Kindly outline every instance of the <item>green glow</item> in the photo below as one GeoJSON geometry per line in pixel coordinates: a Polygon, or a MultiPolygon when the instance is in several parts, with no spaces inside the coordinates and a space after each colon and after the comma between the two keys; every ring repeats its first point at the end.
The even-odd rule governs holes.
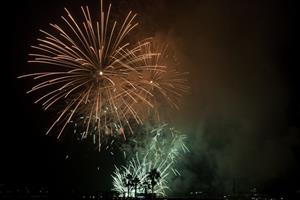
{"type": "MultiPolygon", "coordinates": [[[[176,162],[181,155],[189,150],[184,143],[186,136],[182,134],[173,128],[170,128],[168,125],[164,124],[150,131],[144,135],[142,140],[132,140],[133,144],[123,147],[124,155],[128,161],[128,164],[119,168],[117,166],[113,175],[112,174],[114,191],[120,192],[120,196],[128,196],[128,188],[125,182],[127,174],[131,174],[133,178],[137,177],[141,184],[147,180],[147,173],[153,169],[157,169],[161,177],[155,186],[154,191],[158,196],[166,196],[166,190],[169,189],[168,185],[168,181],[171,177],[181,175],[174,167],[176,162]]],[[[129,186],[129,196],[134,196],[135,190],[133,186],[129,186]]],[[[140,184],[137,188],[137,193],[144,193],[144,187],[140,184]]]]}

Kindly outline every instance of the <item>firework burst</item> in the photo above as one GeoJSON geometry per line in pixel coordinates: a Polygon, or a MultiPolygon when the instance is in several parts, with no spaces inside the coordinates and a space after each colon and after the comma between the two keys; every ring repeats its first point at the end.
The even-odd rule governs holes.
{"type": "Polygon", "coordinates": [[[131,46],[127,38],[128,34],[139,24],[135,22],[136,15],[130,11],[121,24],[110,20],[111,12],[111,4],[104,12],[102,0],[98,20],[92,18],[88,7],[81,7],[84,19],[80,24],[66,8],[67,16],[62,16],[63,25],[51,24],[52,32],[40,30],[44,37],[37,39],[39,43],[31,48],[36,52],[29,55],[33,58],[28,62],[47,66],[47,71],[23,75],[18,78],[32,77],[38,83],[26,93],[37,92],[41,95],[34,103],[41,103],[45,111],[53,107],[58,109],[58,117],[48,130],[47,134],[54,129],[58,129],[57,139],[61,136],[67,125],[73,122],[76,126],[81,128],[80,137],[85,138],[90,135],[96,136],[100,149],[103,139],[120,135],[126,138],[126,132],[133,132],[131,125],[132,121],[138,124],[142,124],[145,118],[146,110],[154,110],[158,112],[157,106],[160,96],[164,97],[173,107],[177,107],[177,100],[185,89],[184,83],[185,79],[177,71],[171,70],[162,62],[164,53],[154,48],[151,39],[143,40],[131,46]]]}
{"type": "Polygon", "coordinates": [[[141,80],[137,83],[145,90],[140,90],[141,96],[144,96],[147,101],[151,103],[149,107],[141,106],[144,104],[137,104],[133,105],[135,109],[140,113],[145,113],[140,116],[145,116],[147,117],[152,116],[155,120],[159,122],[166,117],[161,114],[163,109],[165,112],[166,110],[162,108],[170,107],[178,110],[180,106],[180,102],[183,94],[186,94],[189,88],[187,85],[186,72],[180,72],[174,68],[174,60],[168,48],[168,46],[163,43],[159,37],[155,37],[151,39],[151,42],[144,43],[139,50],[139,54],[144,55],[152,55],[150,56],[143,56],[143,58],[136,63],[134,63],[136,69],[140,69],[139,72],[141,80]],[[145,70],[146,67],[149,70],[145,70]]]}
{"type": "Polygon", "coordinates": [[[144,136],[142,140],[132,140],[133,143],[128,146],[124,146],[124,150],[125,156],[128,160],[128,164],[119,168],[117,167],[112,177],[114,190],[118,192],[122,195],[133,196],[134,192],[140,193],[144,193],[144,186],[137,187],[137,191],[135,191],[134,186],[130,186],[129,191],[127,186],[125,181],[126,177],[129,173],[133,178],[138,178],[140,183],[144,183],[147,179],[148,174],[152,169],[157,169],[161,177],[158,183],[154,188],[155,193],[161,196],[165,196],[168,188],[168,180],[170,180],[172,174],[176,176],[180,175],[179,171],[175,167],[176,162],[184,153],[189,151],[185,144],[186,136],[181,134],[173,128],[170,127],[165,124],[152,130],[144,136]]]}

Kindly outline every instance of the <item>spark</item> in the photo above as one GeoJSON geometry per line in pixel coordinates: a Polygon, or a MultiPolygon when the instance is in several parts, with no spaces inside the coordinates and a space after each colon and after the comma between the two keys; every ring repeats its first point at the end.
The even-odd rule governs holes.
{"type": "MultiPolygon", "coordinates": [[[[128,189],[124,181],[127,175],[131,174],[133,178],[137,177],[141,183],[147,181],[147,177],[148,173],[153,169],[157,169],[159,171],[161,178],[158,183],[154,188],[155,193],[161,196],[166,196],[166,190],[169,189],[168,185],[168,181],[172,177],[172,173],[175,176],[180,176],[179,170],[175,169],[175,164],[181,156],[185,153],[189,151],[185,144],[186,136],[180,133],[173,128],[170,128],[166,123],[152,130],[148,136],[149,137],[144,137],[142,141],[131,147],[129,149],[125,148],[124,152],[124,156],[129,156],[127,165],[120,167],[116,167],[115,171],[112,176],[113,180],[113,190],[119,192],[120,195],[133,196],[134,192],[134,187],[130,185],[129,194],[128,193],[128,189]],[[132,151],[137,153],[130,155],[132,151]]],[[[141,186],[137,188],[137,193],[144,193],[144,187],[141,186]]]]}
{"type": "Polygon", "coordinates": [[[28,55],[33,58],[27,62],[47,67],[45,71],[23,75],[17,78],[31,77],[38,83],[26,93],[38,92],[39,96],[35,103],[41,103],[44,110],[56,108],[58,116],[46,133],[53,131],[58,132],[57,138],[61,137],[68,124],[74,124],[74,134],[80,134],[82,140],[93,134],[93,142],[99,144],[99,151],[102,143],[112,137],[121,137],[125,139],[128,133],[133,134],[132,123],[142,125],[153,109],[158,116],[159,110],[159,103],[163,97],[171,107],[178,108],[178,100],[186,90],[185,81],[181,73],[166,66],[164,62],[166,52],[153,47],[153,39],[146,39],[131,43],[127,37],[138,25],[135,15],[131,10],[122,21],[111,21],[111,3],[105,11],[102,0],[98,19],[93,19],[88,6],[81,7],[84,20],[79,23],[69,10],[65,8],[66,16],[61,16],[63,25],[51,24],[52,32],[41,30],[43,37],[37,39],[38,44],[31,46],[34,52],[28,55]],[[148,75],[151,79],[149,83],[148,75]]]}

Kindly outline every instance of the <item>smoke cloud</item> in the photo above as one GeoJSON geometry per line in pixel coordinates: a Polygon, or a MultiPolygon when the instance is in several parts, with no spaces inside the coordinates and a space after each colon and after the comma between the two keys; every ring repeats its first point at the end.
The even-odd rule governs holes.
{"type": "Polygon", "coordinates": [[[171,187],[173,191],[187,192],[192,191],[211,191],[234,192],[248,191],[255,186],[262,191],[274,186],[296,191],[297,186],[294,182],[299,176],[297,169],[299,165],[296,148],[299,143],[299,120],[294,120],[299,104],[292,104],[296,91],[290,89],[295,82],[289,82],[287,72],[293,70],[285,61],[285,57],[291,32],[288,25],[290,19],[282,2],[263,3],[259,1],[244,2],[202,1],[153,1],[157,7],[141,2],[134,4],[138,12],[142,12],[143,25],[152,24],[148,29],[158,30],[172,39],[176,45],[176,49],[180,54],[182,68],[190,73],[189,77],[191,90],[182,109],[178,114],[175,125],[180,127],[189,137],[191,153],[177,165],[182,171],[182,176],[175,179],[171,187]]]}

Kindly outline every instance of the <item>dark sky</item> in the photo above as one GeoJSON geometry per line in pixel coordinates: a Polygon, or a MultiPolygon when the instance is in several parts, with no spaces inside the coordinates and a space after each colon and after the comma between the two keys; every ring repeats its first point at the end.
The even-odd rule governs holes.
{"type": "MultiPolygon", "coordinates": [[[[139,13],[140,26],[135,34],[149,36],[159,34],[168,36],[172,42],[177,53],[183,70],[190,72],[189,78],[191,90],[185,99],[184,106],[171,121],[176,121],[176,127],[189,136],[191,152],[179,165],[184,173],[183,177],[174,181],[172,186],[175,190],[179,186],[184,192],[192,190],[204,190],[210,187],[217,188],[221,191],[230,191],[233,180],[237,181],[241,189],[246,190],[255,186],[267,191],[294,191],[300,187],[296,182],[300,177],[299,169],[300,125],[300,98],[299,63],[296,59],[296,8],[294,1],[245,1],[159,0],[134,0],[130,1],[113,1],[113,10],[119,15],[126,13],[130,8],[139,13]]],[[[63,8],[67,7],[76,16],[80,15],[80,5],[89,5],[95,12],[99,1],[89,0],[71,0],[49,1],[30,0],[18,2],[10,1],[6,7],[10,12],[2,18],[6,27],[3,31],[8,35],[1,40],[8,45],[2,61],[2,86],[3,116],[0,144],[1,160],[0,183],[29,183],[80,189],[101,190],[110,189],[110,173],[114,165],[119,163],[117,156],[109,156],[105,153],[98,153],[88,144],[72,144],[67,136],[60,142],[53,137],[44,135],[55,114],[41,111],[41,106],[33,104],[35,95],[25,95],[26,90],[32,86],[29,80],[19,80],[15,77],[36,70],[35,66],[26,63],[31,46],[39,35],[38,28],[49,30],[48,22],[61,23],[60,16],[65,14],[63,8]]]]}

